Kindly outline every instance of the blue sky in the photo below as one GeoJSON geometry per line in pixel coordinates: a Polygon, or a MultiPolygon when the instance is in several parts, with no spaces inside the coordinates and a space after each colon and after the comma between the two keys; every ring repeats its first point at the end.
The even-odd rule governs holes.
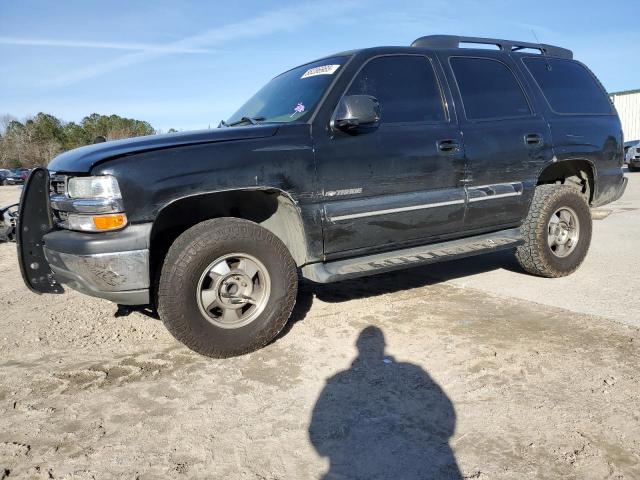
{"type": "Polygon", "coordinates": [[[8,113],[21,118],[44,110],[68,121],[77,121],[89,113],[115,114],[147,120],[156,128],[196,129],[214,125],[231,114],[264,83],[282,71],[315,58],[348,49],[380,45],[407,45],[421,35],[441,33],[533,40],[532,28],[541,41],[571,48],[577,58],[589,65],[610,92],[640,88],[640,0],[619,0],[614,2],[547,0],[524,4],[504,0],[426,1],[343,0],[322,2],[246,0],[241,2],[101,0],[21,1],[0,0],[0,114],[8,113]]]}

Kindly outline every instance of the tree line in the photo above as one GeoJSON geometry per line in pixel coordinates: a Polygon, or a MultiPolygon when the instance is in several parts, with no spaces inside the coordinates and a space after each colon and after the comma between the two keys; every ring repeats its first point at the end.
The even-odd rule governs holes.
{"type": "MultiPolygon", "coordinates": [[[[0,117],[0,168],[5,168],[45,166],[53,157],[67,150],[94,143],[97,137],[102,137],[106,140],[114,140],[158,133],[148,122],[139,120],[121,117],[117,115],[101,115],[96,113],[86,116],[79,123],[71,122],[65,122],[52,115],[43,113],[38,114],[21,122],[8,115],[0,117]]],[[[176,131],[172,129],[168,133],[176,131]]]]}

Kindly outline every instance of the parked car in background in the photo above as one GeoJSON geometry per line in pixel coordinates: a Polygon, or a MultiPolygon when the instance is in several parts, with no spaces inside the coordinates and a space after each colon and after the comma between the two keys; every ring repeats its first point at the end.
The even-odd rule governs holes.
{"type": "Polygon", "coordinates": [[[629,171],[635,172],[640,170],[640,140],[630,142],[626,142],[624,147],[625,155],[625,163],[627,164],[629,171]]]}
{"type": "Polygon", "coordinates": [[[24,184],[29,174],[30,170],[26,168],[18,168],[7,171],[9,172],[2,176],[0,181],[0,185],[6,186],[7,185],[13,185],[24,184]]]}
{"type": "Polygon", "coordinates": [[[5,178],[11,174],[10,170],[4,169],[0,169],[0,185],[4,185],[4,182],[5,178]]]}

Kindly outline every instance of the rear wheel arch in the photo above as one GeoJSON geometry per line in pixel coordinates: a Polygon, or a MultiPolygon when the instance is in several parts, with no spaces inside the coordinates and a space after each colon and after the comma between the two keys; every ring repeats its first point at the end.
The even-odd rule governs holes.
{"type": "Polygon", "coordinates": [[[593,162],[579,157],[574,159],[568,159],[551,163],[544,166],[538,175],[537,181],[537,185],[550,184],[564,184],[573,185],[579,188],[585,195],[589,203],[593,201],[597,176],[597,171],[593,162]]]}

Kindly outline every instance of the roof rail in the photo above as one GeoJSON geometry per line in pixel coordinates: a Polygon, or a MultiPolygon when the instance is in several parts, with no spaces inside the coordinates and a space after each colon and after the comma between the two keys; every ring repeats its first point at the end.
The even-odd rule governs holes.
{"type": "Polygon", "coordinates": [[[571,59],[573,58],[573,51],[564,48],[546,44],[489,38],[475,37],[469,37],[450,35],[431,35],[418,38],[410,45],[413,47],[419,47],[439,49],[454,48],[460,48],[460,43],[471,43],[492,45],[496,45],[501,51],[512,52],[524,49],[535,49],[541,51],[542,54],[552,56],[571,59]]]}

